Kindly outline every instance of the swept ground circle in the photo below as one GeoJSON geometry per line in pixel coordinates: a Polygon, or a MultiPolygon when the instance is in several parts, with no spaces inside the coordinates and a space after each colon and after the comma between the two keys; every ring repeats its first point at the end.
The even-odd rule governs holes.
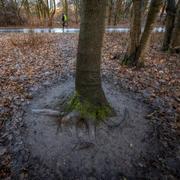
{"type": "MultiPolygon", "coordinates": [[[[24,120],[26,127],[23,131],[23,138],[27,148],[28,148],[32,158],[37,159],[40,163],[45,165],[55,177],[72,178],[77,178],[84,177],[88,178],[92,177],[97,178],[110,178],[114,177],[116,178],[124,176],[137,177],[135,165],[141,164],[140,159],[152,150],[153,137],[149,135],[153,133],[153,129],[149,121],[145,118],[149,110],[147,106],[133,98],[134,95],[119,91],[110,84],[104,83],[103,86],[108,100],[117,113],[117,116],[110,118],[96,127],[95,139],[91,135],[91,130],[89,134],[86,128],[80,127],[76,133],[74,126],[69,126],[61,128],[58,123],[58,118],[40,114],[36,114],[32,112],[32,109],[42,109],[47,108],[61,110],[61,106],[58,104],[63,104],[69,96],[74,91],[74,81],[71,79],[63,84],[57,85],[49,89],[34,99],[29,106],[24,116],[24,120]]],[[[41,171],[36,170],[31,173],[41,176],[42,176],[41,171]]]]}

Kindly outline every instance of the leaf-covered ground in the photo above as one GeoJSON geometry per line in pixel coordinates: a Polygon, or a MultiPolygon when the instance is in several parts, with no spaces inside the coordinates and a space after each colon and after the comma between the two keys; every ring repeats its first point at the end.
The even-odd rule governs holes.
{"type": "MultiPolygon", "coordinates": [[[[0,146],[0,177],[4,177],[10,173],[10,157],[6,148],[7,142],[2,141],[6,132],[4,128],[6,121],[11,119],[11,118],[18,110],[18,108],[28,103],[33,97],[33,92],[37,91],[42,86],[50,86],[54,80],[54,82],[58,81],[58,78],[74,73],[78,38],[78,34],[10,34],[0,34],[0,119],[0,129],[2,130],[0,134],[1,142],[2,146],[0,146]]],[[[102,64],[102,75],[113,79],[114,83],[122,86],[123,88],[140,93],[148,103],[155,107],[157,112],[163,116],[167,116],[171,118],[169,120],[170,128],[177,134],[180,127],[180,122],[178,122],[180,110],[179,104],[180,100],[180,83],[179,76],[180,62],[179,64],[180,55],[176,54],[170,54],[167,52],[161,52],[162,36],[161,34],[154,34],[151,43],[150,48],[145,57],[145,67],[141,69],[122,67],[120,64],[120,60],[122,59],[128,44],[128,34],[121,34],[115,33],[113,34],[106,34],[104,42],[102,64]]]]}

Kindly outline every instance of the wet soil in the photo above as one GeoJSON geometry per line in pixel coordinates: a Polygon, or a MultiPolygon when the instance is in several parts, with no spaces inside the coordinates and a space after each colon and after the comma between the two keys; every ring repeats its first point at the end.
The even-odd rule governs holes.
{"type": "Polygon", "coordinates": [[[143,162],[141,161],[141,157],[146,156],[153,151],[155,152],[157,148],[157,142],[153,135],[153,125],[145,118],[150,110],[149,110],[148,106],[137,100],[134,94],[124,92],[117,89],[111,84],[104,82],[103,86],[108,100],[116,112],[116,117],[112,117],[96,126],[95,136],[93,136],[93,130],[83,127],[79,127],[76,129],[74,125],[60,127],[58,117],[53,117],[46,115],[34,113],[32,110],[37,109],[52,109],[61,110],[68,97],[71,95],[74,89],[74,80],[69,78],[65,83],[57,85],[44,91],[39,95],[36,96],[27,108],[23,118],[25,125],[21,130],[22,140],[25,148],[28,152],[28,175],[29,179],[77,179],[82,178],[107,179],[129,177],[139,178],[144,176],[141,174],[137,174],[136,166],[143,166],[143,162]],[[29,166],[29,161],[35,167],[29,166]]]}

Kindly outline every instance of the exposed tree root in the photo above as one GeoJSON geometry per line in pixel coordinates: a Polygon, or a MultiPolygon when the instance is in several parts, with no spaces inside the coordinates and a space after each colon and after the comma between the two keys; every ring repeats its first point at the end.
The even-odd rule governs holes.
{"type": "MultiPolygon", "coordinates": [[[[69,113],[65,114],[64,112],[56,111],[58,110],[48,109],[32,109],[32,112],[35,113],[42,115],[57,117],[58,119],[59,124],[61,128],[68,127],[72,131],[74,130],[78,139],[79,139],[79,129],[83,126],[85,126],[88,132],[89,138],[89,139],[94,141],[96,138],[96,122],[91,119],[82,117],[80,113],[77,111],[73,111],[69,113]]],[[[79,144],[83,143],[85,142],[82,142],[79,144]]],[[[72,133],[73,135],[73,132],[72,133]]]]}
{"type": "Polygon", "coordinates": [[[81,127],[85,127],[87,131],[89,136],[89,140],[93,140],[93,142],[96,138],[96,123],[91,119],[86,118],[82,117],[80,113],[76,111],[72,111],[74,112],[71,112],[62,118],[60,121],[61,126],[63,127],[65,126],[74,127],[76,134],[76,135],[79,140],[79,129],[81,129],[81,127]]]}
{"type": "Polygon", "coordinates": [[[81,150],[90,148],[95,146],[95,144],[91,142],[81,142],[77,144],[76,144],[73,149],[74,150],[81,150]]]}
{"type": "Polygon", "coordinates": [[[58,117],[63,115],[63,113],[59,111],[50,109],[32,109],[32,112],[35,113],[49,116],[53,116],[58,117]]]}
{"type": "Polygon", "coordinates": [[[129,112],[127,108],[125,108],[123,114],[122,118],[120,122],[115,122],[117,123],[113,122],[110,122],[108,121],[104,123],[106,124],[108,128],[112,129],[119,128],[117,127],[122,126],[120,125],[128,120],[129,117],[130,119],[130,115],[129,112]]]}

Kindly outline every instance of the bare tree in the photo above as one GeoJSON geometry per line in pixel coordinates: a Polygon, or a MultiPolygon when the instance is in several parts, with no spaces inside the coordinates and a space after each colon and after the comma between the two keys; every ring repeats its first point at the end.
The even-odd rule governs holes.
{"type": "MultiPolygon", "coordinates": [[[[151,0],[151,1],[148,14],[147,17],[146,24],[143,32],[140,39],[138,47],[137,47],[135,52],[133,54],[129,54],[129,56],[126,55],[124,61],[123,59],[123,64],[129,65],[132,66],[141,66],[145,63],[144,62],[143,58],[145,53],[148,46],[149,41],[152,33],[153,32],[154,24],[156,20],[156,18],[158,14],[163,3],[163,0],[151,0]]],[[[132,27],[134,27],[133,25],[132,27]]]]}
{"type": "Polygon", "coordinates": [[[172,37],[170,47],[171,51],[173,51],[180,52],[180,0],[178,0],[178,2],[176,8],[176,14],[174,28],[172,37]]]}
{"type": "Polygon", "coordinates": [[[163,48],[161,48],[165,51],[169,49],[169,47],[171,40],[173,30],[174,26],[175,17],[176,11],[176,4],[175,0],[167,0],[167,5],[166,10],[167,14],[166,19],[166,26],[165,26],[166,28],[164,36],[163,44],[163,48]]]}

